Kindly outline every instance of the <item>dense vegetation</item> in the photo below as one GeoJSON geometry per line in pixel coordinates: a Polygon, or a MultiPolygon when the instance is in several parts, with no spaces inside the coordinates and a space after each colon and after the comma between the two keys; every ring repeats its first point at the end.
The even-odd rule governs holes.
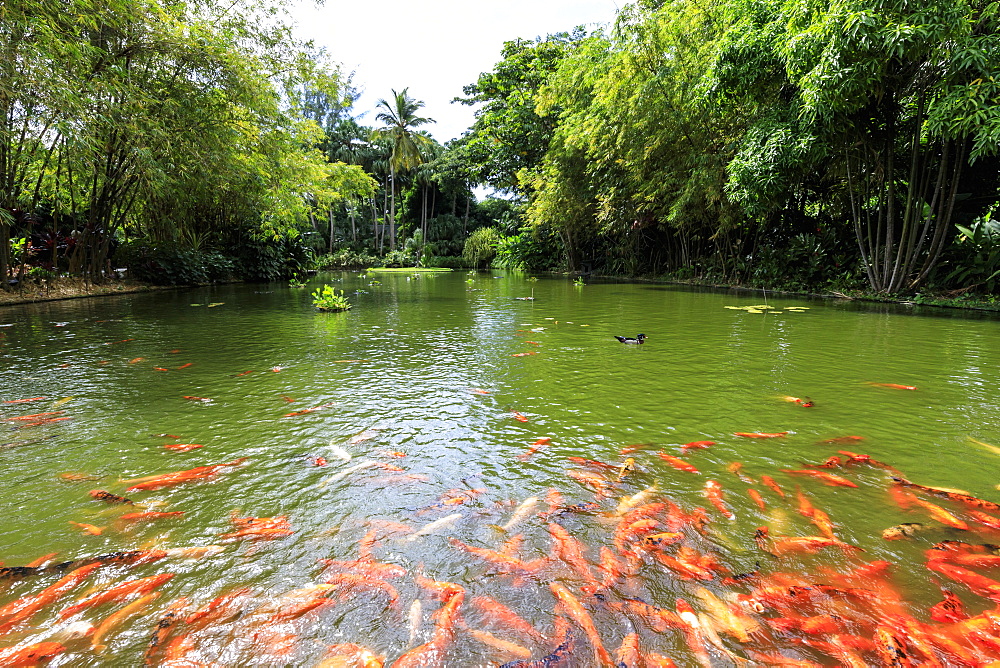
{"type": "Polygon", "coordinates": [[[281,19],[281,3],[144,0],[15,0],[0,5],[0,276],[64,271],[98,280],[122,265],[143,280],[166,283],[287,277],[310,266],[486,266],[652,276],[793,289],[864,290],[884,294],[994,292],[1000,285],[1000,224],[992,220],[1000,200],[1000,44],[998,6],[981,0],[864,0],[828,1],[720,0],[696,4],[641,0],[620,10],[615,27],[589,34],[582,30],[507,43],[495,67],[466,88],[459,102],[477,106],[475,125],[460,139],[441,146],[427,132],[421,102],[404,89],[379,102],[373,128],[352,116],[352,82],[309,45],[295,42],[281,19]],[[504,197],[476,202],[475,186],[490,187],[504,197]]]}
{"type": "Polygon", "coordinates": [[[591,269],[612,274],[664,274],[720,282],[803,289],[867,287],[871,292],[908,294],[926,287],[993,290],[1000,266],[1000,235],[991,215],[997,208],[1000,167],[1000,17],[996,3],[956,1],[855,0],[832,2],[720,0],[708,3],[675,3],[643,0],[623,9],[611,34],[563,34],[536,41],[509,42],[500,63],[466,91],[484,105],[467,140],[481,180],[516,193],[527,201],[526,222],[535,235],[557,235],[568,270],[591,269]]]}

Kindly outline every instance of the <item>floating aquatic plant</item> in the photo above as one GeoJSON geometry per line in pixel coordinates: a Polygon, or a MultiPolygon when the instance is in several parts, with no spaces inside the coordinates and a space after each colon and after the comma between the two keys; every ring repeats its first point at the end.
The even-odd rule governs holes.
{"type": "Polygon", "coordinates": [[[323,286],[312,293],[313,303],[316,308],[321,311],[340,311],[349,310],[352,306],[344,295],[344,290],[338,291],[325,283],[323,286]]]}

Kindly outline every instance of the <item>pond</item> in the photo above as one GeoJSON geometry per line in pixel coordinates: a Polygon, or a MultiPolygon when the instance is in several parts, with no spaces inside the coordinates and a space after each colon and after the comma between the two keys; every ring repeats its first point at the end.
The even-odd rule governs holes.
{"type": "Polygon", "coordinates": [[[950,311],[614,282],[585,284],[513,273],[364,274],[321,274],[304,290],[281,285],[234,285],[0,308],[0,561],[34,568],[0,573],[0,647],[59,641],[51,666],[139,665],[144,660],[171,665],[367,665],[357,645],[398,666],[622,665],[778,665],[782,659],[878,666],[895,652],[922,663],[995,659],[1000,643],[967,636],[1000,591],[986,548],[955,547],[949,560],[924,554],[940,542],[999,543],[1000,531],[983,526],[996,511],[938,491],[895,485],[893,476],[998,502],[1000,346],[994,317],[950,311]],[[316,313],[309,292],[325,282],[345,291],[354,307],[345,313],[316,313]],[[973,622],[935,621],[943,587],[953,592],[973,622]],[[75,611],[69,605],[124,582],[173,574],[120,589],[75,611]],[[882,531],[902,523],[914,535],[889,541],[882,531]],[[646,334],[643,346],[614,340],[646,334]]]}

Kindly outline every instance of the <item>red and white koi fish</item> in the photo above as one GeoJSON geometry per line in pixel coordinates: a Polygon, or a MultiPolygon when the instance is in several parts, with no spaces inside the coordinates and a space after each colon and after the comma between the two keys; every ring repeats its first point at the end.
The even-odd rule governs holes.
{"type": "Polygon", "coordinates": [[[517,411],[511,411],[514,418],[521,422],[527,422],[530,420],[526,416],[521,413],[517,411]]]}
{"type": "Polygon", "coordinates": [[[188,444],[164,444],[164,448],[172,451],[179,452],[186,452],[191,450],[198,449],[204,446],[200,444],[196,444],[190,443],[188,444]]]}

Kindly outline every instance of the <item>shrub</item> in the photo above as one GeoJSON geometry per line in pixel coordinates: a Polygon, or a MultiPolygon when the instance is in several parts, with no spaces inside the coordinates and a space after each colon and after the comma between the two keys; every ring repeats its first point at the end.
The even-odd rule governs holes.
{"type": "Polygon", "coordinates": [[[493,226],[476,229],[467,239],[463,251],[463,257],[472,267],[488,266],[497,253],[497,247],[501,240],[499,232],[493,226]]]}

